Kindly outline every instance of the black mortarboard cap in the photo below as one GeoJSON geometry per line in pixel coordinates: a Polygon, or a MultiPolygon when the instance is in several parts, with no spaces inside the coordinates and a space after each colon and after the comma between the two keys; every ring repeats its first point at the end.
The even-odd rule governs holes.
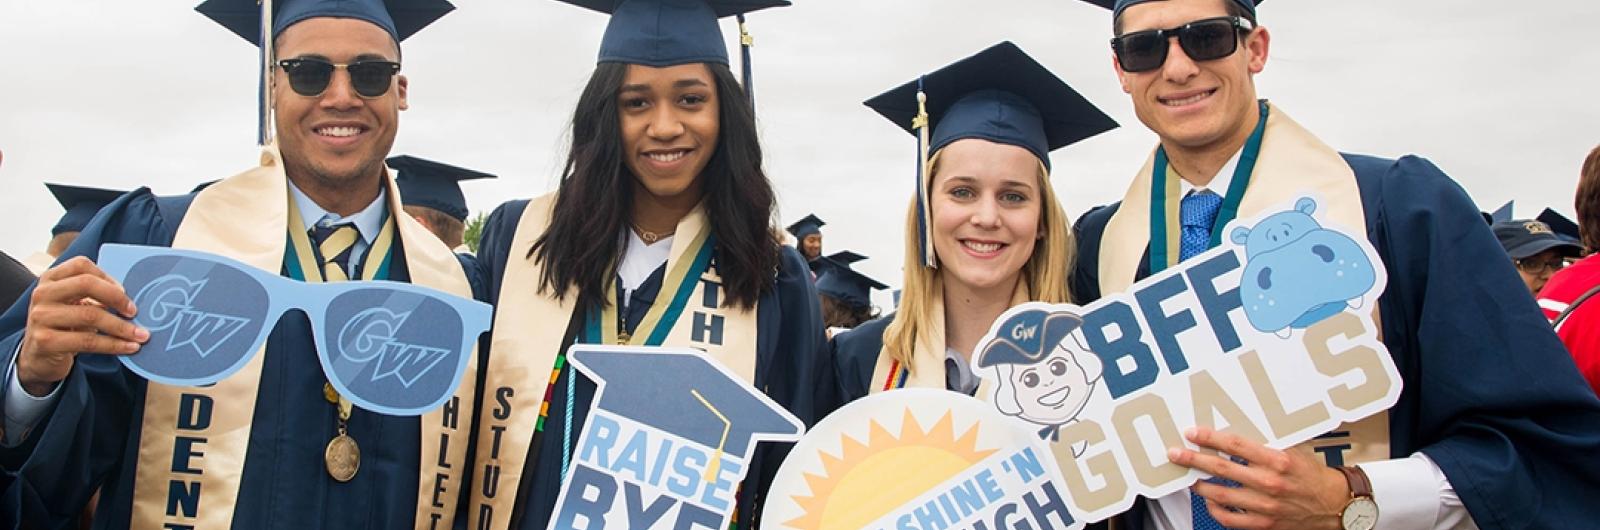
{"type": "Polygon", "coordinates": [[[578,344],[568,354],[575,366],[599,382],[595,403],[598,408],[744,459],[757,440],[794,440],[805,430],[802,423],[768,397],[738,380],[736,376],[699,354],[673,349],[638,349],[630,351],[615,348],[597,349],[578,344]]]}
{"type": "Polygon", "coordinates": [[[845,268],[851,268],[852,264],[858,262],[868,257],[851,251],[845,250],[827,256],[823,259],[819,259],[811,260],[808,264],[810,268],[818,277],[829,268],[835,266],[839,266],[845,268]]]}
{"type": "MultiPolygon", "coordinates": [[[[1123,10],[1130,6],[1151,1],[1160,1],[1158,0],[1083,0],[1086,2],[1113,11],[1114,17],[1121,14],[1123,10]]],[[[1256,10],[1256,7],[1266,0],[1229,0],[1253,14],[1256,10]]]]}
{"type": "Polygon", "coordinates": [[[931,128],[929,152],[935,152],[956,140],[976,138],[1027,148],[1049,168],[1049,152],[1116,128],[1118,124],[1062,80],[1010,42],[1003,42],[868,100],[865,104],[908,132],[916,133],[914,121],[919,112],[918,92],[926,93],[926,110],[931,128]]]}
{"type": "Polygon", "coordinates": [[[820,228],[826,224],[826,223],[812,213],[793,223],[787,227],[787,231],[796,237],[802,239],[808,235],[820,233],[820,228]]]}
{"type": "Polygon", "coordinates": [[[867,256],[848,250],[843,250],[826,256],[831,260],[844,266],[849,267],[854,263],[867,259],[867,256]]]}
{"type": "MultiPolygon", "coordinates": [[[[273,38],[293,24],[311,18],[325,17],[338,18],[351,18],[368,21],[385,30],[399,43],[453,10],[454,6],[448,0],[274,0],[273,38]]],[[[195,9],[256,46],[261,44],[261,17],[262,5],[259,0],[206,0],[195,9]]]]}
{"type": "Polygon", "coordinates": [[[67,232],[81,231],[104,206],[127,192],[98,188],[46,183],[48,189],[66,211],[52,229],[52,236],[67,232]]]}
{"type": "Polygon", "coordinates": [[[937,267],[928,228],[928,177],[925,164],[931,154],[957,140],[974,138],[1026,148],[1050,169],[1049,152],[1118,127],[1118,123],[1010,41],[1003,42],[870,99],[865,104],[918,139],[917,194],[919,253],[924,266],[937,267]]]}
{"type": "Polygon", "coordinates": [[[823,257],[831,264],[822,270],[816,281],[816,287],[819,293],[833,297],[853,308],[867,308],[871,307],[870,294],[873,289],[888,289],[888,286],[850,268],[847,264],[838,262],[830,257],[823,257]]]}
{"type": "Polygon", "coordinates": [[[497,178],[493,175],[407,155],[400,155],[386,159],[387,164],[397,172],[396,183],[400,189],[402,204],[410,206],[420,206],[435,209],[465,223],[469,211],[458,181],[497,178]]]}
{"type": "Polygon", "coordinates": [[[788,0],[559,0],[563,2],[612,15],[603,37],[598,58],[599,63],[612,62],[662,67],[693,63],[709,63],[730,64],[726,47],[718,22],[721,17],[740,15],[765,8],[787,6],[792,3],[788,0]]]}
{"type": "Polygon", "coordinates": [[[1578,224],[1565,216],[1549,208],[1545,208],[1535,219],[1544,222],[1559,236],[1572,242],[1576,243],[1581,241],[1580,229],[1578,224]]]}

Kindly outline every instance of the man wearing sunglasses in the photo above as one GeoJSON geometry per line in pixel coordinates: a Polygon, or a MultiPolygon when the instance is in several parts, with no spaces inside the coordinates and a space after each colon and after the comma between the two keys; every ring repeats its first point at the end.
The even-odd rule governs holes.
{"type": "MultiPolygon", "coordinates": [[[[96,528],[450,528],[464,478],[477,360],[467,360],[459,388],[441,407],[416,417],[355,408],[361,392],[320,363],[314,301],[284,301],[308,290],[281,288],[260,297],[299,309],[264,317],[271,334],[236,372],[209,385],[185,386],[147,382],[118,361],[163,331],[142,329],[127,320],[139,314],[178,314],[184,333],[161,344],[192,344],[199,359],[218,352],[239,316],[199,311],[202,299],[241,295],[206,291],[224,282],[183,282],[184,296],[141,301],[96,265],[103,243],[166,246],[221,255],[259,272],[308,282],[371,279],[404,281],[465,298],[473,294],[457,256],[402,211],[398,193],[384,163],[406,104],[407,80],[401,75],[399,42],[454,8],[443,0],[210,0],[197,9],[264,50],[265,138],[259,166],[182,197],[156,197],[143,187],[110,203],[87,225],[59,265],[45,272],[34,290],[0,319],[0,391],[5,417],[0,429],[0,527],[66,527],[98,488],[101,492],[93,523],[96,528]]],[[[407,381],[426,380],[435,365],[401,350],[369,377],[404,373],[407,381]]],[[[388,346],[401,339],[362,330],[355,340],[337,340],[345,356],[364,338],[388,346]]],[[[397,322],[415,311],[386,316],[397,322]]]]}
{"type": "Polygon", "coordinates": [[[1086,0],[1114,11],[1113,67],[1140,120],[1161,139],[1120,203],[1088,212],[1076,225],[1080,248],[1071,286],[1080,304],[1127,289],[1131,283],[1218,245],[1222,228],[1233,218],[1252,218],[1313,192],[1322,198],[1319,215],[1368,235],[1388,271],[1388,286],[1376,309],[1382,338],[1404,380],[1397,405],[1287,451],[1274,450],[1239,435],[1203,427],[1186,434],[1187,441],[1209,452],[1171,448],[1171,461],[1224,480],[1200,482],[1187,491],[1159,499],[1141,499],[1112,525],[1135,529],[1302,528],[1312,529],[1557,528],[1592,526],[1600,517],[1600,505],[1580,499],[1583,492],[1600,490],[1600,403],[1583,383],[1466,193],[1430,162],[1412,155],[1394,160],[1338,153],[1257,95],[1254,79],[1267,65],[1272,34],[1257,23],[1256,0],[1086,0]],[[1173,207],[1180,215],[1151,215],[1173,207]]]}

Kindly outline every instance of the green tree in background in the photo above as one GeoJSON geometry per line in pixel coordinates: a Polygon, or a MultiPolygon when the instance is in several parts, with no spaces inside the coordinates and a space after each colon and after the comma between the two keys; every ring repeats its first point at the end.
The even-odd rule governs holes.
{"type": "Polygon", "coordinates": [[[465,243],[474,254],[478,251],[482,232],[486,220],[487,214],[480,212],[477,216],[471,219],[466,226],[463,238],[465,243]]]}

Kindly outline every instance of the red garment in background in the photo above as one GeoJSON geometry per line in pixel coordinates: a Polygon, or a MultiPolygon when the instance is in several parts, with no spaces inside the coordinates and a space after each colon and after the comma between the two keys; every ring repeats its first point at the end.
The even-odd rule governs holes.
{"type": "MultiPolygon", "coordinates": [[[[1557,329],[1557,333],[1572,355],[1580,371],[1598,395],[1600,395],[1600,293],[1584,303],[1568,317],[1557,329]]],[[[1553,319],[1587,291],[1600,283],[1600,253],[1583,259],[1556,273],[1543,288],[1539,294],[1538,301],[1547,319],[1553,319]]]]}

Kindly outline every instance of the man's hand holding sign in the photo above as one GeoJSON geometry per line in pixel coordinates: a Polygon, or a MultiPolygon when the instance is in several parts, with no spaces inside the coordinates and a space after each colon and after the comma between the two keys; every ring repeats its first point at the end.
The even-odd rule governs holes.
{"type": "Polygon", "coordinates": [[[1185,439],[1202,448],[1235,456],[1249,465],[1242,465],[1226,457],[1182,447],[1169,448],[1168,457],[1172,462],[1223,479],[1239,483],[1237,488],[1202,480],[1194,484],[1191,491],[1207,499],[1207,510],[1224,526],[1239,529],[1341,529],[1340,519],[1352,495],[1344,474],[1326,465],[1318,455],[1304,449],[1275,450],[1245,437],[1205,427],[1194,427],[1185,432],[1185,439]]]}

